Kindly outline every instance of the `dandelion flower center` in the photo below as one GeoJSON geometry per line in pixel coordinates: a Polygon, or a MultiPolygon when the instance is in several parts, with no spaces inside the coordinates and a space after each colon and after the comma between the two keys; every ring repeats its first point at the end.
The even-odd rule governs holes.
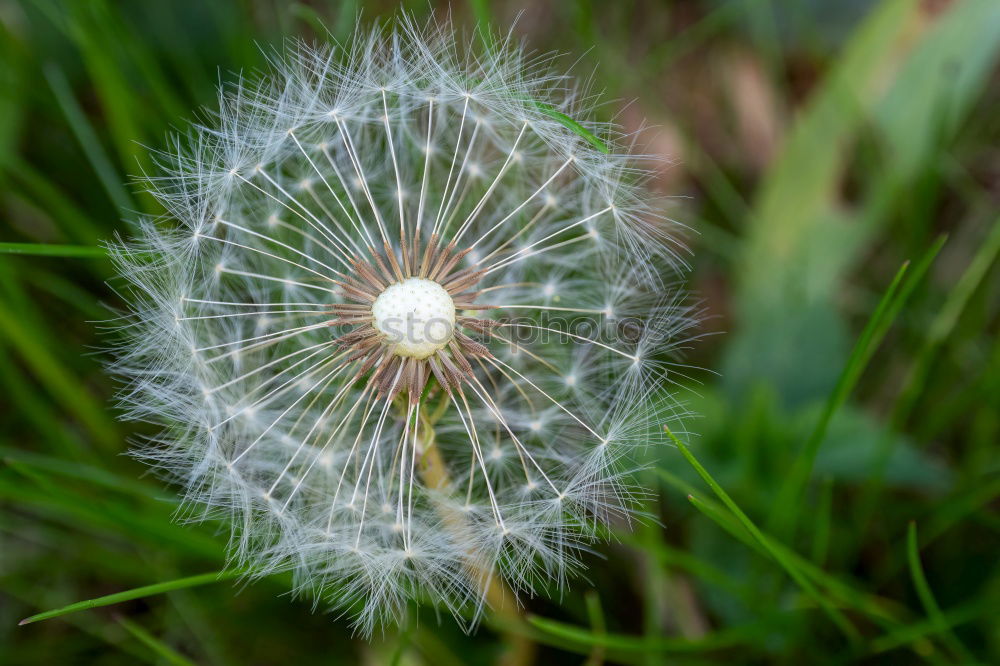
{"type": "Polygon", "coordinates": [[[456,311],[453,299],[445,289],[435,281],[414,277],[388,286],[376,299],[372,307],[375,328],[382,333],[387,343],[393,345],[394,353],[400,356],[423,359],[444,348],[452,338],[456,319],[456,311]]]}
{"type": "Polygon", "coordinates": [[[405,392],[413,404],[417,401],[431,375],[435,376],[440,386],[448,391],[474,379],[473,359],[493,358],[486,346],[457,329],[464,328],[473,333],[483,333],[499,323],[494,320],[457,315],[455,310],[484,311],[496,306],[474,303],[479,293],[477,286],[486,271],[478,266],[458,267],[470,250],[457,250],[454,243],[442,244],[434,233],[425,247],[415,238],[411,243],[402,229],[399,254],[386,242],[381,253],[370,245],[367,250],[372,262],[356,256],[351,263],[351,274],[336,282],[342,290],[345,302],[334,304],[331,311],[337,318],[328,322],[329,326],[349,328],[333,341],[348,354],[346,363],[359,362],[355,377],[370,376],[369,385],[392,399],[405,392]]]}

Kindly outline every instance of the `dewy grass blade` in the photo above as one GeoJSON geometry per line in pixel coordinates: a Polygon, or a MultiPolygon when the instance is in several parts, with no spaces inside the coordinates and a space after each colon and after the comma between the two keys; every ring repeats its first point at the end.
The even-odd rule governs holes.
{"type": "Polygon", "coordinates": [[[97,246],[69,245],[38,243],[0,242],[0,254],[10,254],[40,256],[72,258],[107,258],[107,251],[102,247],[97,246]]]}
{"type": "MultiPolygon", "coordinates": [[[[856,647],[860,642],[860,635],[857,630],[837,608],[830,604],[827,598],[821,594],[807,577],[774,547],[769,538],[765,536],[735,502],[691,453],[682,441],[667,428],[666,432],[688,462],[697,472],[724,504],[736,517],[744,527],[764,549],[786,572],[801,589],[818,604],[851,643],[856,647]]],[[[696,501],[693,496],[691,501],[696,501]]]]}
{"type": "Polygon", "coordinates": [[[907,558],[913,583],[922,604],[929,618],[945,643],[957,658],[960,663],[975,663],[976,659],[970,654],[968,650],[951,630],[947,621],[942,612],[926,579],[920,559],[915,521],[911,520],[908,525],[907,536],[907,558]]]}
{"type": "Polygon", "coordinates": [[[78,602],[59,608],[33,615],[20,621],[19,626],[53,618],[76,612],[115,604],[127,601],[161,594],[175,590],[187,588],[234,579],[247,573],[241,570],[230,570],[218,572],[212,572],[154,584],[78,602]]]}

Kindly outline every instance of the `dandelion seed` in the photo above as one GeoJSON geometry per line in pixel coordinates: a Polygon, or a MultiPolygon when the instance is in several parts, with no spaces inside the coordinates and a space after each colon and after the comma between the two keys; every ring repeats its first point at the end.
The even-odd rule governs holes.
{"type": "Polygon", "coordinates": [[[134,241],[114,248],[130,302],[114,369],[128,380],[121,394],[126,417],[156,421],[165,431],[137,453],[181,483],[198,517],[230,516],[234,560],[260,574],[291,569],[297,590],[311,590],[352,613],[361,632],[401,618],[412,599],[428,599],[460,616],[477,618],[485,602],[484,584],[497,575],[518,593],[565,582],[602,524],[633,515],[637,493],[628,474],[629,453],[662,437],[662,423],[683,413],[663,392],[672,354],[695,321],[667,278],[682,268],[668,228],[641,187],[644,171],[630,154],[595,149],[593,135],[614,147],[626,143],[615,127],[590,122],[586,98],[572,93],[550,57],[534,58],[502,39],[486,54],[456,43],[447,24],[416,27],[407,17],[381,32],[357,35],[346,51],[297,43],[274,58],[274,71],[222,91],[216,117],[158,159],[162,172],[149,187],[170,212],[173,223],[142,221],[134,241]],[[587,137],[542,109],[554,109],[589,128],[587,137]]]}

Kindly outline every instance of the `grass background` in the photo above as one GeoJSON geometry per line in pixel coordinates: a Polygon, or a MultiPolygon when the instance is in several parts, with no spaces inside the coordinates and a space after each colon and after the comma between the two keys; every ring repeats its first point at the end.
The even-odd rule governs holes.
{"type": "MultiPolygon", "coordinates": [[[[1000,663],[1000,456],[1000,282],[998,278],[1000,174],[1000,4],[993,0],[767,0],[452,2],[455,23],[509,25],[534,49],[583,54],[573,70],[607,92],[602,113],[642,132],[639,147],[674,160],[652,186],[675,197],[670,214],[695,229],[692,283],[710,314],[689,362],[705,369],[679,390],[701,418],[689,445],[658,451],[646,481],[660,496],[649,508],[662,522],[616,533],[564,599],[526,599],[526,617],[513,625],[491,618],[471,637],[425,610],[408,628],[366,643],[352,637],[346,623],[285,596],[287,582],[279,577],[244,586],[201,575],[223,567],[224,526],[183,527],[172,522],[173,494],[123,454],[131,427],[116,422],[93,323],[115,299],[98,242],[126,229],[130,211],[156,212],[156,203],[127,184],[149,162],[142,144],[155,146],[197,106],[213,104],[217,80],[264,63],[257,45],[277,44],[283,35],[349,35],[359,11],[364,23],[398,10],[395,2],[2,0],[0,12],[0,664],[480,664],[506,659],[510,634],[532,640],[537,664],[1000,663]],[[128,600],[24,626],[18,620],[74,602],[165,582],[128,600]]],[[[422,0],[403,4],[418,17],[448,9],[422,0]]]]}

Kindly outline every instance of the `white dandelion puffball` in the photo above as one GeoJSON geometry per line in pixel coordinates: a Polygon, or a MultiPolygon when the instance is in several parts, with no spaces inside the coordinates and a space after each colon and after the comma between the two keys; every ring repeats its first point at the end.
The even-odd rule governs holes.
{"type": "Polygon", "coordinates": [[[623,147],[627,139],[614,126],[587,121],[593,106],[553,69],[552,57],[533,57],[504,39],[483,50],[457,43],[446,23],[417,27],[406,18],[370,33],[358,32],[347,46],[292,44],[254,81],[242,79],[220,93],[219,108],[158,156],[160,174],[146,181],[169,215],[140,222],[134,240],[113,248],[127,303],[113,370],[126,379],[121,401],[128,418],[154,422],[162,432],[141,444],[137,453],[183,487],[186,511],[194,518],[226,518],[232,526],[231,563],[257,575],[292,570],[296,587],[349,614],[362,632],[401,618],[414,601],[441,606],[467,619],[479,617],[491,584],[527,595],[541,588],[559,590],[607,523],[628,521],[643,493],[630,482],[639,449],[661,441],[663,426],[681,415],[665,390],[693,320],[676,285],[682,266],[667,222],[641,186],[648,174],[623,147]]]}

